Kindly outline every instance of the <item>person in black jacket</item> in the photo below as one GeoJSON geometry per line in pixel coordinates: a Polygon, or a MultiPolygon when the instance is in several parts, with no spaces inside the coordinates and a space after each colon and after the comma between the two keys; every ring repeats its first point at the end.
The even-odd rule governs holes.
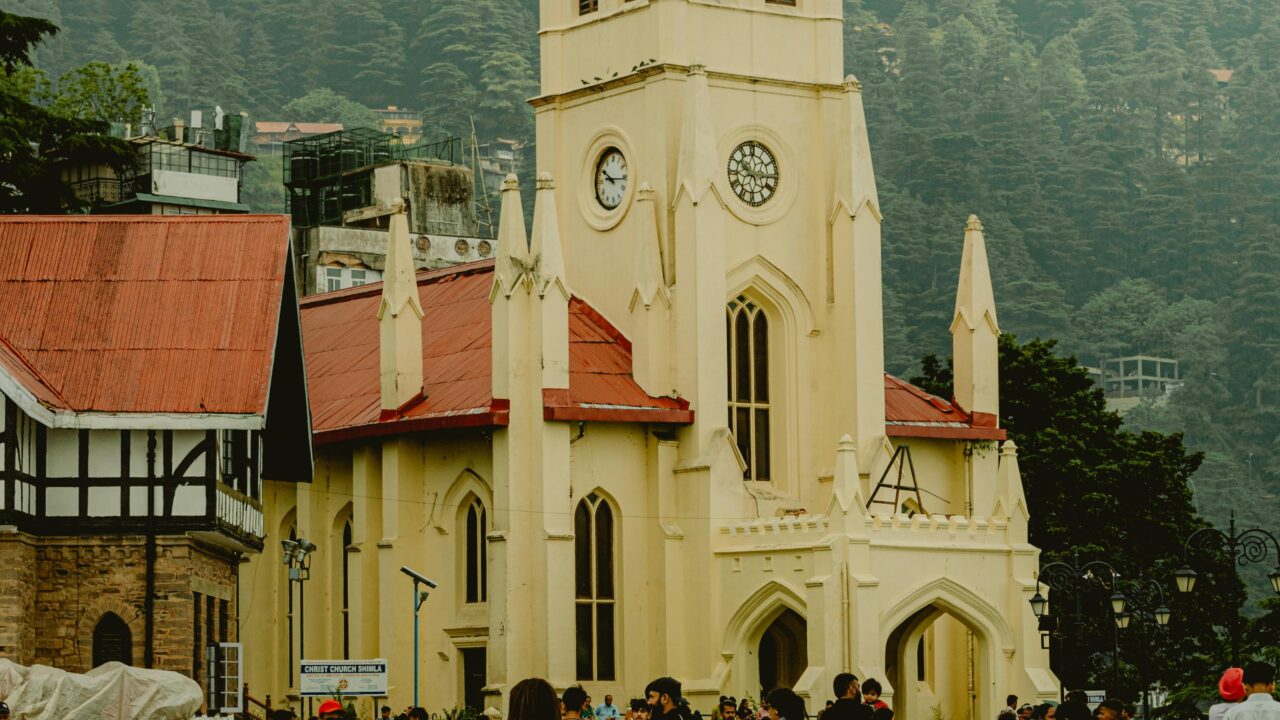
{"type": "Polygon", "coordinates": [[[837,675],[833,682],[833,690],[837,699],[834,705],[823,714],[823,720],[871,720],[875,709],[862,703],[860,694],[858,678],[850,673],[845,672],[837,675]]]}

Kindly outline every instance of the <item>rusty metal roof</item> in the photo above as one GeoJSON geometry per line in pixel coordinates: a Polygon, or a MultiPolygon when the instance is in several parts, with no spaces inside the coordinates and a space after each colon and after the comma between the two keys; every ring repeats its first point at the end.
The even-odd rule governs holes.
{"type": "Polygon", "coordinates": [[[0,368],[44,406],[55,411],[117,413],[264,414],[286,273],[289,227],[286,216],[121,216],[0,216],[0,368]]]}
{"type": "Polygon", "coordinates": [[[886,434],[892,437],[922,437],[948,439],[1003,440],[1006,436],[1005,430],[987,425],[987,418],[973,418],[957,405],[927,392],[920,388],[886,373],[884,377],[886,434]]]}
{"type": "MultiPolygon", "coordinates": [[[[383,412],[380,406],[378,309],[381,295],[381,282],[306,298],[302,303],[302,323],[314,431],[317,442],[332,442],[355,437],[440,428],[506,424],[509,412],[506,400],[492,398],[491,315],[489,295],[493,280],[492,260],[419,273],[417,279],[424,314],[423,325],[424,399],[396,412],[383,412]]],[[[688,423],[693,417],[684,400],[650,397],[632,378],[631,344],[583,300],[573,297],[569,306],[570,379],[568,392],[550,390],[544,393],[544,417],[553,420],[585,420],[688,423]]]]}

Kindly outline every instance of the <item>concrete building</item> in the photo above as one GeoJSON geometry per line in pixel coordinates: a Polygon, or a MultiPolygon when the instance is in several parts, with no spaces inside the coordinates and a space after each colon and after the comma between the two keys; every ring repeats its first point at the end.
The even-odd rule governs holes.
{"type": "Polygon", "coordinates": [[[288,188],[301,293],[307,295],[358,286],[382,278],[390,205],[404,201],[416,268],[427,269],[492,258],[496,241],[481,234],[474,204],[471,170],[454,163],[462,158],[456,140],[429,145],[406,145],[397,137],[358,128],[288,143],[285,152],[285,183],[288,188]]]}
{"type": "Polygon", "coordinates": [[[0,252],[23,260],[0,268],[0,623],[0,655],[25,665],[41,663],[81,673],[109,660],[180,672],[203,681],[206,644],[239,639],[238,577],[243,559],[262,550],[265,537],[262,484],[265,479],[310,478],[311,452],[297,309],[288,254],[288,225],[285,217],[0,216],[0,252]]]}
{"type": "Polygon", "coordinates": [[[125,136],[137,148],[138,162],[134,171],[121,176],[108,166],[81,166],[64,170],[63,176],[79,199],[87,203],[93,213],[173,215],[247,213],[250,207],[240,201],[244,166],[256,158],[245,152],[246,140],[242,132],[244,115],[217,115],[214,127],[203,127],[202,112],[193,111],[190,123],[177,118],[169,127],[157,128],[145,123],[138,136],[125,136]]]}
{"type": "Polygon", "coordinates": [[[380,117],[382,131],[400,138],[405,144],[416,144],[422,140],[423,119],[421,112],[390,105],[385,108],[372,110],[380,117]]]}
{"type": "Polygon", "coordinates": [[[506,178],[495,260],[415,273],[410,212],[392,200],[382,283],[306,298],[301,311],[317,460],[313,483],[267,483],[267,532],[308,538],[318,545],[306,598],[306,624],[292,634],[281,619],[295,611],[278,550],[251,559],[241,586],[241,603],[267,609],[246,619],[248,677],[278,698],[294,690],[298,635],[305,636],[308,657],[389,658],[392,706],[413,699],[413,657],[421,659],[421,695],[432,710],[464,704],[505,714],[512,685],[534,675],[561,687],[580,681],[594,697],[630,698],[660,674],[680,678],[692,706],[708,713],[718,698],[789,685],[819,709],[837,672],[879,678],[899,717],[992,718],[1009,692],[1032,702],[1059,696],[1028,600],[1035,591],[1038,552],[1027,540],[1028,517],[1014,443],[999,426],[997,319],[982,225],[973,217],[963,230],[963,256],[953,317],[954,399],[937,398],[884,373],[880,214],[859,82],[842,74],[841,1],[542,0],[541,93],[535,100],[538,174],[532,232],[527,234],[516,179],[506,178]],[[401,565],[436,579],[415,647],[408,584],[401,565]],[[585,85],[582,80],[643,59],[632,72],[585,85]]]}

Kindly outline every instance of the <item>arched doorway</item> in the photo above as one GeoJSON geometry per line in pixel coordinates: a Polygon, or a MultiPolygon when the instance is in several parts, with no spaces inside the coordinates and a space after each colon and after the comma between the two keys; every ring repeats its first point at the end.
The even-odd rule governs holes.
{"type": "Polygon", "coordinates": [[[778,687],[793,688],[808,665],[807,642],[807,626],[805,620],[788,607],[782,611],[765,630],[761,636],[758,649],[759,675],[762,694],[778,687]]]}
{"type": "Polygon", "coordinates": [[[117,661],[127,665],[132,664],[132,651],[131,632],[127,624],[115,613],[107,612],[102,617],[95,627],[93,634],[92,666],[97,667],[111,661],[117,661]]]}
{"type": "Polygon", "coordinates": [[[885,671],[887,680],[894,690],[892,705],[897,717],[927,717],[936,710],[946,717],[982,717],[989,700],[992,668],[990,661],[990,642],[979,625],[939,604],[930,604],[920,609],[898,625],[889,635],[885,649],[885,671]]]}

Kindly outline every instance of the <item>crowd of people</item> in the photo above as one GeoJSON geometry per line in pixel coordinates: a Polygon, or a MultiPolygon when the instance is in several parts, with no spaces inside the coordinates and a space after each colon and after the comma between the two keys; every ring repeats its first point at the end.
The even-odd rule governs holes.
{"type": "MultiPolygon", "coordinates": [[[[538,678],[525,679],[511,688],[508,720],[702,720],[701,712],[692,710],[682,694],[681,682],[667,676],[648,683],[643,698],[634,698],[620,710],[608,694],[598,707],[581,686],[570,686],[559,696],[548,681],[538,678]]],[[[1276,669],[1258,661],[1241,668],[1230,668],[1222,675],[1218,687],[1222,701],[1209,708],[1209,720],[1280,720],[1280,703],[1274,699],[1276,669]]],[[[1085,692],[1076,690],[1067,693],[1062,703],[1019,704],[1017,696],[1008,695],[1006,705],[998,714],[997,720],[1132,720],[1136,714],[1135,706],[1110,697],[1091,710],[1085,692]]],[[[891,720],[895,713],[881,698],[882,686],[874,677],[860,681],[847,671],[836,676],[832,688],[834,696],[816,716],[821,720],[891,720]]],[[[804,700],[790,688],[777,688],[768,693],[756,709],[746,697],[721,696],[710,720],[806,720],[810,717],[804,700]]],[[[380,720],[429,720],[429,714],[421,707],[408,708],[393,718],[390,706],[381,708],[380,720]]],[[[327,700],[319,706],[318,720],[347,720],[348,714],[337,700],[327,700]]],[[[291,713],[279,716],[280,720],[291,720],[291,713]]]]}

